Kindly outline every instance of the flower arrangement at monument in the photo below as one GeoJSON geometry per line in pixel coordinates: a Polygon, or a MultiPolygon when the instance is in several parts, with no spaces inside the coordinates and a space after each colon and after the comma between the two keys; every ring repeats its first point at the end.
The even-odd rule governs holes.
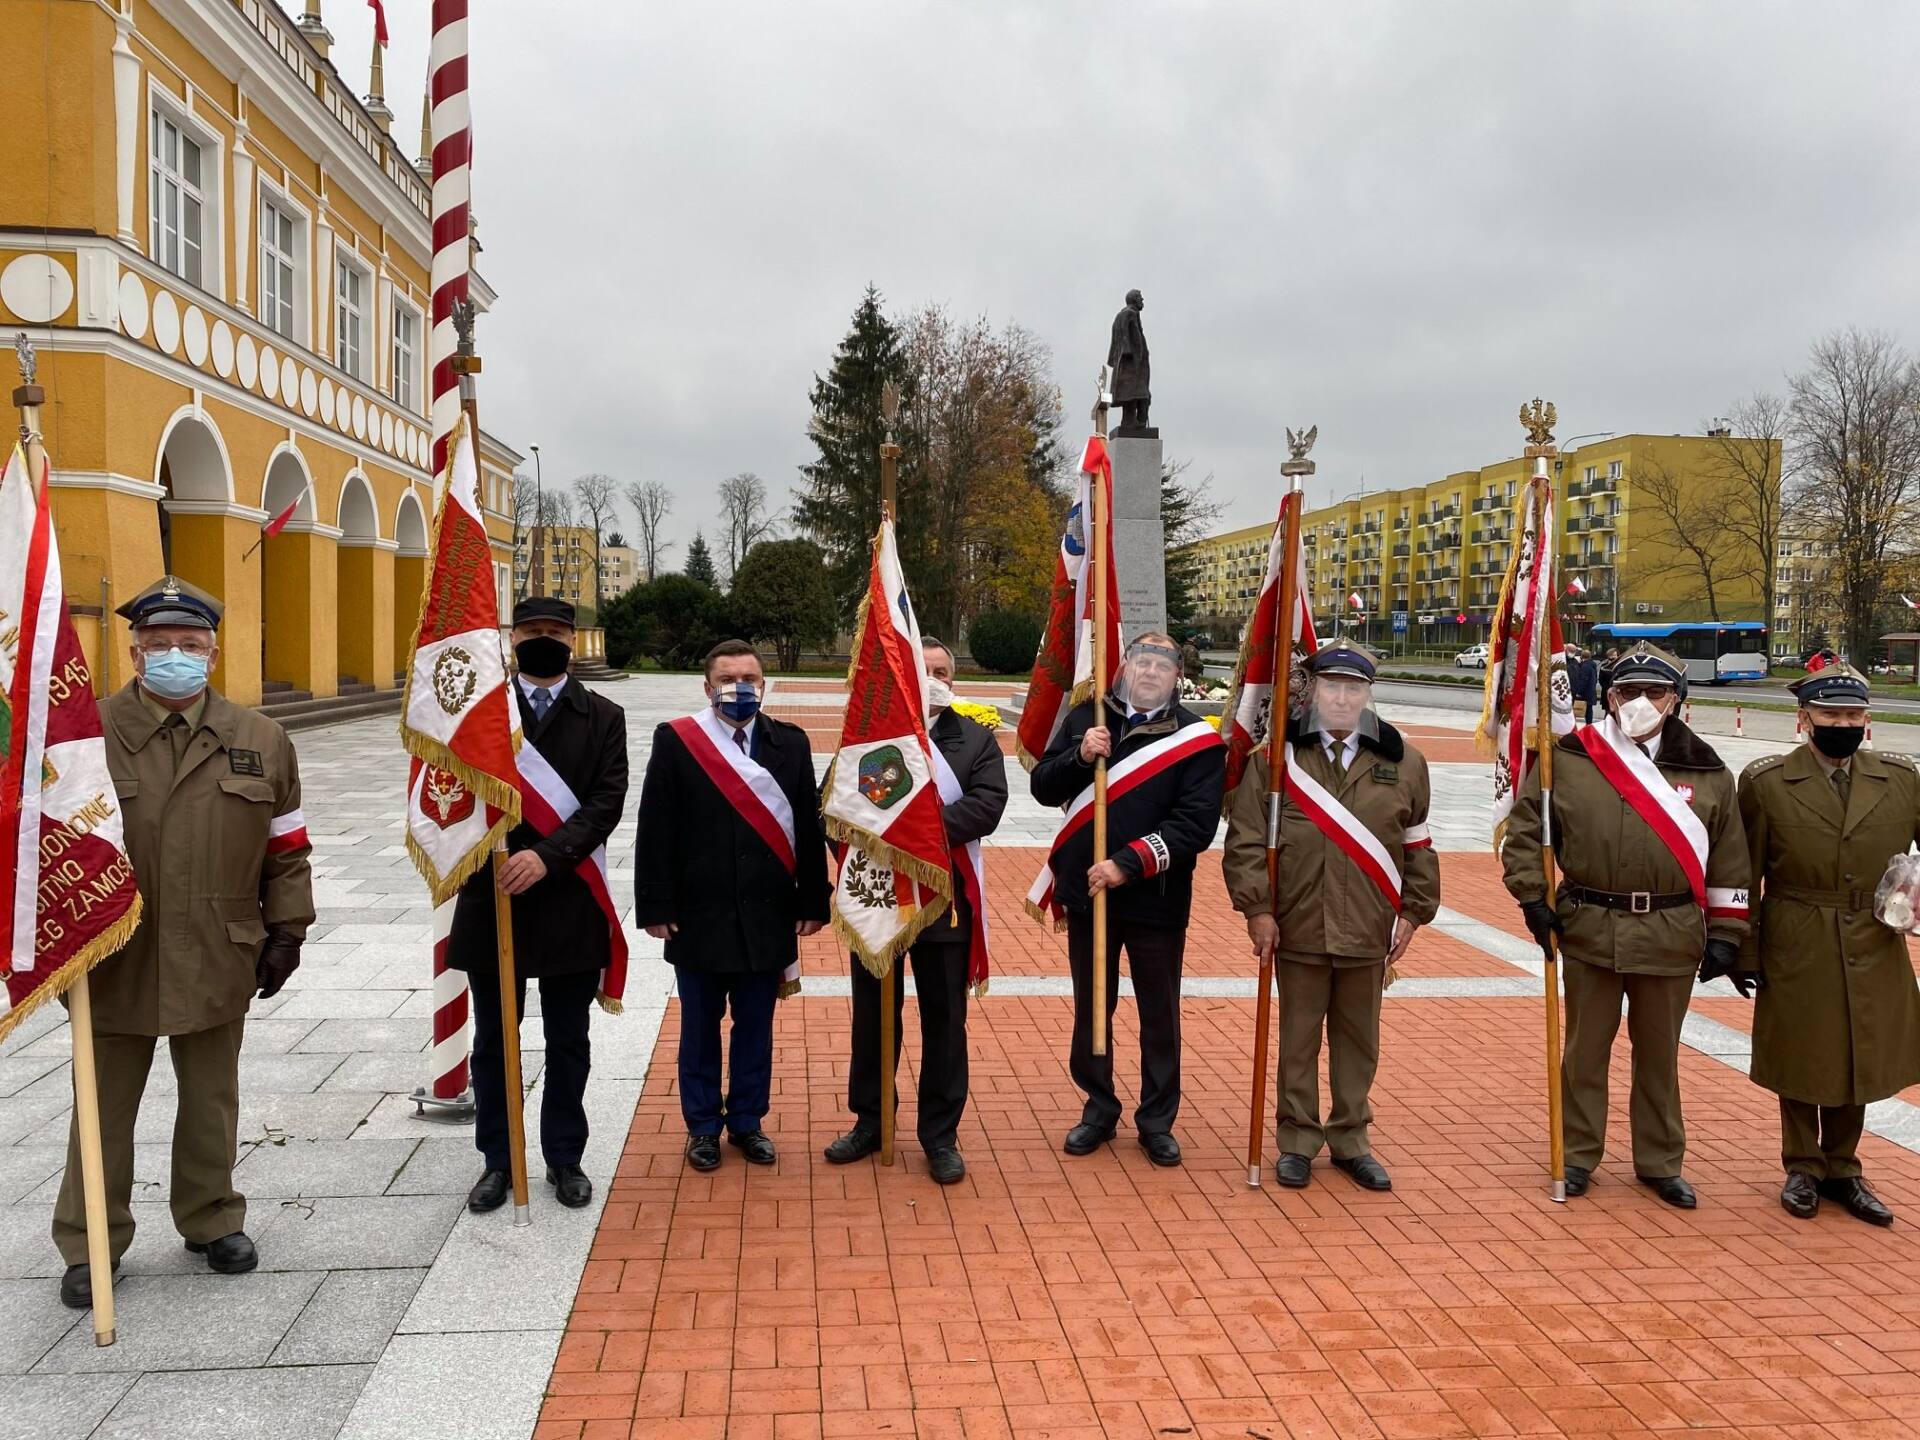
{"type": "Polygon", "coordinates": [[[973,720],[990,730],[997,730],[1002,724],[1000,713],[996,706],[963,700],[955,700],[950,707],[956,713],[973,720]]]}

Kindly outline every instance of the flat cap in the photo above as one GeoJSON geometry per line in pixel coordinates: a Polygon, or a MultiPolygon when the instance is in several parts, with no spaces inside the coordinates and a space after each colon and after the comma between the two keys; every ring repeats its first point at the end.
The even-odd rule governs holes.
{"type": "Polygon", "coordinates": [[[529,596],[522,599],[516,604],[512,613],[512,624],[516,626],[533,620],[542,619],[558,621],[572,628],[576,627],[576,612],[573,604],[557,597],[543,596],[529,596]]]}
{"type": "Polygon", "coordinates": [[[1627,682],[1660,683],[1678,687],[1686,677],[1685,664],[1678,657],[1646,641],[1640,641],[1620,656],[1612,671],[1610,685],[1614,687],[1627,682]]]}
{"type": "Polygon", "coordinates": [[[206,591],[173,575],[166,575],[117,608],[115,613],[128,620],[134,628],[156,625],[172,625],[216,630],[223,615],[223,603],[206,591]]]}
{"type": "Polygon", "coordinates": [[[1829,663],[1820,670],[1792,683],[1789,688],[1801,706],[1863,708],[1869,705],[1869,682],[1867,677],[1845,661],[1836,660],[1829,663]]]}
{"type": "Polygon", "coordinates": [[[1370,682],[1375,679],[1376,667],[1371,657],[1356,647],[1337,643],[1320,649],[1307,659],[1307,667],[1314,676],[1340,676],[1363,679],[1370,682]]]}

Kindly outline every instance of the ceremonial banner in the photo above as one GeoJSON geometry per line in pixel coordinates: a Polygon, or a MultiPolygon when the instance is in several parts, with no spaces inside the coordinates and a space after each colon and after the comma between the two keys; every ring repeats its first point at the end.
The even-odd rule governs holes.
{"type": "Polygon", "coordinates": [[[1520,494],[1517,515],[1521,537],[1502,585],[1489,654],[1482,714],[1475,734],[1480,752],[1494,760],[1493,838],[1497,852],[1518,792],[1531,767],[1539,732],[1539,667],[1542,629],[1546,630],[1552,734],[1567,734],[1573,729],[1572,700],[1552,573],[1555,535],[1550,484],[1530,484],[1520,494]]]}
{"type": "MultiPolygon", "coordinates": [[[[986,878],[982,843],[977,839],[951,850],[950,858],[971,914],[968,982],[974,994],[985,995],[990,977],[990,957],[986,901],[986,878]]],[[[964,793],[960,781],[938,746],[930,748],[935,780],[943,806],[957,803],[964,793]]]]}
{"type": "Polygon", "coordinates": [[[485,864],[495,839],[520,822],[521,800],[516,755],[522,742],[517,706],[512,703],[495,594],[491,544],[479,511],[475,439],[464,414],[455,425],[435,510],[425,585],[402,706],[401,738],[414,760],[409,782],[406,844],[437,905],[449,900],[467,877],[485,864]]]}
{"type": "Polygon", "coordinates": [[[25,453],[16,445],[0,479],[0,720],[4,757],[0,794],[0,876],[4,876],[5,902],[0,907],[0,956],[5,956],[6,986],[0,1001],[0,1040],[39,1005],[63,992],[130,939],[141,917],[141,901],[125,846],[122,815],[107,764],[103,733],[88,668],[70,621],[45,486],[48,475],[32,476],[25,453]]]}
{"type": "Polygon", "coordinates": [[[1105,684],[1110,689],[1122,659],[1120,606],[1112,540],[1112,471],[1104,440],[1097,435],[1089,438],[1081,463],[1076,498],[1069,511],[1056,560],[1048,620],[1017,729],[1016,754],[1030,771],[1060,732],[1072,707],[1093,697],[1095,593],[1090,580],[1092,535],[1088,525],[1095,483],[1101,487],[1107,561],[1105,583],[1109,619],[1105,684]]]}
{"type": "Polygon", "coordinates": [[[840,745],[826,780],[823,816],[827,836],[845,845],[833,900],[833,926],[874,975],[882,978],[923,929],[949,907],[952,891],[951,861],[925,723],[927,678],[918,632],[898,563],[892,520],[883,520],[875,545],[868,592],[861,604],[848,679],[850,693],[840,745]]]}
{"type": "MultiPolygon", "coordinates": [[[[1229,806],[1251,755],[1267,743],[1275,665],[1275,637],[1278,621],[1288,505],[1303,503],[1302,495],[1285,496],[1272,535],[1264,580],[1246,629],[1225,709],[1221,733],[1228,746],[1226,783],[1223,804],[1229,806]]],[[[1297,608],[1292,629],[1293,648],[1311,655],[1317,648],[1303,544],[1296,565],[1297,608]]],[[[1304,667],[1295,666],[1292,683],[1302,692],[1308,680],[1304,667]]]]}

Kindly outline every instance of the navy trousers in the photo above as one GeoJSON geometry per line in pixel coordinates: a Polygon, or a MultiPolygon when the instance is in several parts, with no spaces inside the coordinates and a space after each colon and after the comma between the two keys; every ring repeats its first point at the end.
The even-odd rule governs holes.
{"type": "MultiPolygon", "coordinates": [[[[590,1069],[590,1022],[600,971],[539,978],[545,1046],[544,1089],[540,1121],[540,1145],[547,1166],[579,1164],[589,1135],[583,1099],[590,1069]]],[[[498,973],[488,969],[469,976],[473,1022],[471,1073],[476,1105],[475,1142],[487,1169],[509,1170],[509,1138],[505,1107],[504,1058],[498,973]]],[[[524,1016],[526,980],[518,982],[518,1009],[524,1016]]]]}
{"type": "Polygon", "coordinates": [[[780,981],[779,974],[712,974],[676,966],[677,990],[682,1007],[678,1071],[683,1114],[689,1135],[719,1135],[722,1125],[735,1136],[760,1131],[769,1106],[772,1068],[772,1027],[780,981]],[[732,1017],[726,1088],[723,1100],[721,1022],[730,1009],[732,1017]]]}

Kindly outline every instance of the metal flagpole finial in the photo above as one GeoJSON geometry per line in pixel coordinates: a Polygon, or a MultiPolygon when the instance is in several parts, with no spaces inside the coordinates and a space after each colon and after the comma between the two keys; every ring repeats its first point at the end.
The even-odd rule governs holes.
{"type": "Polygon", "coordinates": [[[1317,439],[1317,424],[1300,433],[1289,428],[1285,429],[1290,458],[1281,465],[1281,474],[1288,477],[1313,475],[1316,471],[1316,463],[1306,458],[1317,439]]]}
{"type": "Polygon", "coordinates": [[[474,357],[474,330],[477,308],[471,299],[462,298],[453,300],[450,311],[450,318],[456,333],[456,354],[463,357],[474,357]]]}
{"type": "Polygon", "coordinates": [[[37,359],[33,345],[26,332],[23,330],[16,333],[14,344],[23,386],[30,387],[36,384],[37,359]]]}
{"type": "Polygon", "coordinates": [[[898,386],[890,380],[882,384],[879,400],[879,410],[885,426],[885,437],[883,443],[883,451],[890,448],[897,455],[899,448],[895,440],[894,427],[898,414],[901,398],[898,386]]]}
{"type": "Polygon", "coordinates": [[[1112,395],[1110,389],[1110,369],[1103,365],[1096,379],[1096,400],[1091,413],[1092,424],[1095,431],[1104,437],[1107,433],[1107,422],[1108,410],[1112,403],[1112,395]]]}
{"type": "Polygon", "coordinates": [[[1528,442],[1523,453],[1528,458],[1557,456],[1558,450],[1552,430],[1557,421],[1557,411],[1553,402],[1544,402],[1536,396],[1530,404],[1523,403],[1519,411],[1519,420],[1528,433],[1528,442]]]}

